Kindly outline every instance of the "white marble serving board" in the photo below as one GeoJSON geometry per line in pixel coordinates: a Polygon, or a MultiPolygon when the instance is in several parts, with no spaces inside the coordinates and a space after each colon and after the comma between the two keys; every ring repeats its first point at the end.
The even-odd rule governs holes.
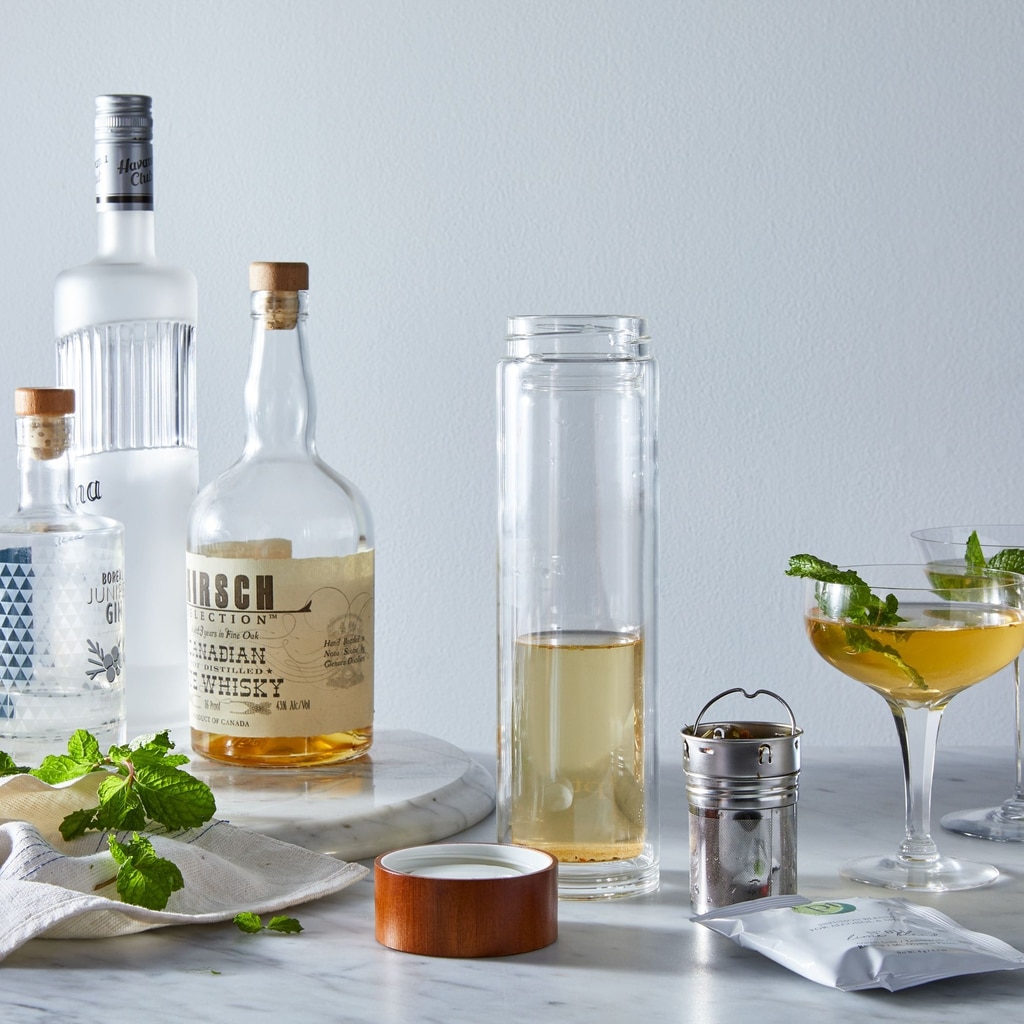
{"type": "Polygon", "coordinates": [[[442,740],[412,731],[376,731],[370,754],[356,760],[332,766],[304,769],[246,769],[194,756],[187,770],[210,785],[217,799],[217,817],[294,844],[346,860],[366,859],[391,849],[440,840],[463,830],[487,816],[494,807],[494,784],[490,774],[466,753],[442,740]]]}

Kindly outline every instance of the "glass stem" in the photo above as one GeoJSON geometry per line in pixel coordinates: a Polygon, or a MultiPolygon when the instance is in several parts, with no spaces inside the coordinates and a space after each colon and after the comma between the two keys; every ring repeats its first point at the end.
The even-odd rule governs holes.
{"type": "Polygon", "coordinates": [[[906,835],[899,849],[900,860],[911,866],[926,867],[939,859],[938,849],[930,834],[931,799],[935,754],[942,715],[942,709],[911,708],[890,704],[899,736],[903,755],[906,799],[906,835]]]}
{"type": "Polygon", "coordinates": [[[1013,663],[1014,696],[1015,714],[1015,732],[1016,748],[1015,752],[1016,772],[1015,797],[1003,805],[1003,810],[1015,817],[1024,817],[1024,766],[1022,762],[1024,742],[1021,701],[1020,668],[1019,659],[1015,659],[1013,663]]]}

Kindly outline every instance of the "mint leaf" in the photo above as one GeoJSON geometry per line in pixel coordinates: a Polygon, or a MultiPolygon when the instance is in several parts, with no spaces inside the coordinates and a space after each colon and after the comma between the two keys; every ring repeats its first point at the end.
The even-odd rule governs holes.
{"type": "Polygon", "coordinates": [[[184,881],[180,871],[174,863],[157,855],[150,841],[135,831],[129,843],[120,843],[113,834],[108,835],[108,845],[115,860],[119,865],[116,882],[117,891],[124,902],[156,910],[165,910],[171,893],[184,888],[184,881]]]}
{"type": "Polygon", "coordinates": [[[244,932],[251,934],[257,933],[263,930],[263,925],[261,919],[257,914],[250,912],[240,912],[233,917],[233,921],[238,928],[244,932]]]}
{"type": "Polygon", "coordinates": [[[212,817],[216,809],[213,794],[206,784],[176,767],[176,758],[166,758],[163,763],[141,764],[136,770],[134,776],[134,789],[148,816],[152,819],[172,829],[200,826],[212,817]]]}
{"type": "Polygon", "coordinates": [[[51,785],[72,781],[101,768],[102,763],[88,759],[82,759],[70,754],[64,755],[47,755],[38,768],[33,770],[32,775],[51,785]]]}
{"type": "Polygon", "coordinates": [[[282,915],[276,915],[270,919],[266,926],[266,929],[287,934],[299,934],[303,929],[298,920],[293,918],[282,915]]]}
{"type": "Polygon", "coordinates": [[[85,730],[76,730],[68,740],[68,754],[80,762],[90,763],[98,765],[104,759],[98,742],[94,736],[85,730]]]}
{"type": "Polygon", "coordinates": [[[1024,574],[1024,550],[1016,548],[1001,550],[989,560],[987,567],[992,569],[1001,570],[1024,574]]]}
{"type": "Polygon", "coordinates": [[[978,537],[977,531],[972,531],[966,545],[965,558],[965,563],[968,568],[983,568],[987,565],[983,550],[978,537]]]}
{"type": "Polygon", "coordinates": [[[118,775],[108,775],[100,785],[97,792],[99,803],[97,810],[97,826],[106,829],[136,830],[146,828],[146,816],[141,799],[132,786],[130,777],[118,775]]]}
{"type": "Polygon", "coordinates": [[[842,570],[834,564],[827,562],[808,553],[791,556],[786,574],[790,576],[813,579],[828,583],[834,583],[846,585],[865,585],[856,572],[849,570],[842,570]]]}
{"type": "Polygon", "coordinates": [[[141,735],[130,741],[129,748],[133,750],[145,747],[157,749],[161,748],[166,751],[173,749],[175,745],[170,739],[169,730],[163,730],[157,733],[141,735]]]}
{"type": "Polygon", "coordinates": [[[12,757],[6,752],[0,751],[0,777],[2,777],[19,774],[26,774],[30,772],[29,767],[18,766],[12,757]]]}
{"type": "Polygon", "coordinates": [[[133,751],[130,756],[131,763],[137,768],[147,765],[158,765],[164,768],[175,768],[188,763],[191,759],[185,754],[172,755],[161,753],[157,753],[147,748],[133,751]]]}
{"type": "Polygon", "coordinates": [[[98,808],[79,810],[68,815],[64,818],[59,827],[62,836],[66,841],[70,841],[83,835],[86,831],[100,827],[96,822],[98,808]]]}
{"type": "Polygon", "coordinates": [[[147,737],[140,737],[135,740],[125,749],[121,753],[120,760],[129,761],[137,767],[146,764],[161,764],[165,766],[175,767],[188,763],[189,757],[183,754],[177,755],[169,753],[175,746],[170,740],[167,731],[147,737]]]}

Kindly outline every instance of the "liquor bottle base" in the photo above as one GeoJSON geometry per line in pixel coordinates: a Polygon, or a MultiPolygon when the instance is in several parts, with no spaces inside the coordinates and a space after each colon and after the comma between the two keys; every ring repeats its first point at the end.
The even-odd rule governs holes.
{"type": "Polygon", "coordinates": [[[126,743],[126,732],[123,705],[123,691],[68,692],[59,690],[20,694],[15,698],[17,718],[0,718],[0,749],[11,755],[17,765],[38,767],[47,755],[66,753],[69,737],[78,729],[85,729],[95,737],[104,754],[112,746],[126,743]]]}
{"type": "Polygon", "coordinates": [[[306,737],[237,737],[191,729],[191,743],[193,751],[211,760],[229,763],[240,767],[273,768],[305,767],[325,765],[351,760],[362,756],[370,750],[373,732],[372,727],[337,733],[306,737]]]}

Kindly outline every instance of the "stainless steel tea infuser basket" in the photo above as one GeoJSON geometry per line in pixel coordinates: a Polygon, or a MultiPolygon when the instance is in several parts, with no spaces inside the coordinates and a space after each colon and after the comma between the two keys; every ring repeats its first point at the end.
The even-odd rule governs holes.
{"type": "Polygon", "coordinates": [[[750,693],[738,686],[721,692],[702,708],[694,725],[683,728],[683,760],[689,809],[691,905],[698,913],[750,899],[797,892],[797,844],[796,811],[800,765],[800,731],[788,702],[774,692],[762,689],[750,693]],[[749,699],[767,695],[785,707],[789,724],[758,721],[703,721],[713,704],[736,692],[749,699]]]}

